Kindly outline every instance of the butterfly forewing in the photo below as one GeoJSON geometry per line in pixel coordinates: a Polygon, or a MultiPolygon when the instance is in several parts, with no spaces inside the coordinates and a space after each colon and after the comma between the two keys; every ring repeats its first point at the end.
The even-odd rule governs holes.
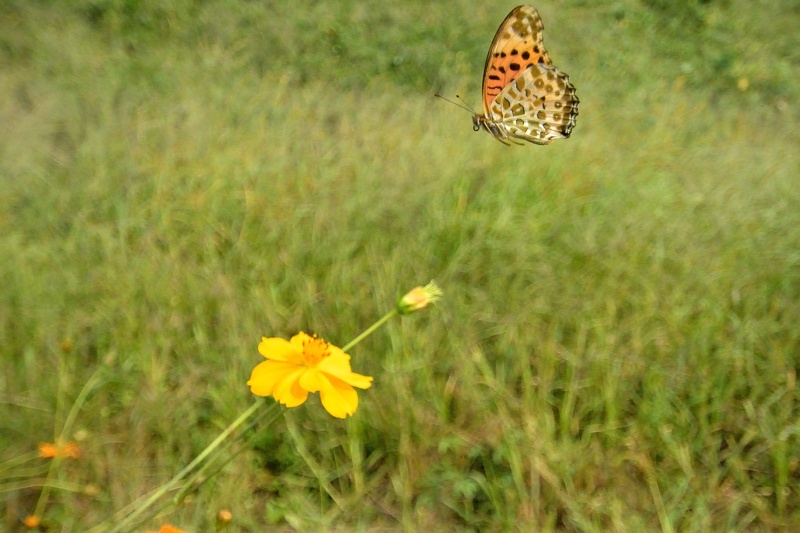
{"type": "Polygon", "coordinates": [[[486,58],[482,88],[484,111],[488,115],[491,103],[501,90],[521,75],[526,69],[535,64],[553,65],[544,47],[542,38],[543,24],[537,10],[529,6],[519,6],[510,12],[497,31],[486,58]]]}

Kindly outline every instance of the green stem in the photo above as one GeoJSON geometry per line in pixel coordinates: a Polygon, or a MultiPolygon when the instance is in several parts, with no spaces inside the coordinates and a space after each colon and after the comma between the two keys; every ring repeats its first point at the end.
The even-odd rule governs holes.
{"type": "Polygon", "coordinates": [[[41,488],[48,487],[62,491],[79,493],[80,494],[86,494],[86,485],[82,484],[59,480],[55,480],[47,478],[29,478],[24,480],[16,482],[11,482],[0,485],[0,493],[15,491],[19,491],[32,488],[41,488]]]}
{"type": "Polygon", "coordinates": [[[398,314],[398,310],[393,309],[377,321],[354,339],[343,347],[342,346],[342,351],[346,352],[371,334],[380,327],[386,322],[394,316],[398,314]]]}
{"type": "Polygon", "coordinates": [[[108,529],[105,523],[99,525],[89,531],[109,531],[109,533],[117,533],[124,530],[124,528],[135,521],[137,517],[147,510],[159,499],[170,490],[183,478],[207,457],[211,453],[234,431],[251,416],[256,409],[262,405],[263,401],[257,401],[243,413],[232,423],[188,465],[177,474],[168,482],[154,492],[140,505],[112,528],[108,529]]]}
{"type": "MultiPolygon", "coordinates": [[[[37,451],[33,451],[11,459],[0,464],[0,474],[4,474],[7,470],[12,470],[27,462],[34,461],[40,457],[40,453],[37,451]]],[[[8,477],[12,476],[9,473],[8,477]]],[[[3,476],[4,479],[7,476],[3,476]]]]}
{"type": "MultiPolygon", "coordinates": [[[[172,500],[174,504],[179,504],[190,490],[196,490],[203,483],[215,477],[219,472],[242,452],[253,444],[254,440],[258,437],[258,433],[256,432],[235,450],[226,452],[224,458],[220,461],[216,461],[216,457],[212,461],[211,459],[190,478],[186,482],[184,487],[172,500]],[[197,481],[202,477],[204,479],[201,484],[197,481]]],[[[249,431],[258,422],[262,422],[267,415],[270,415],[268,420],[263,424],[268,427],[283,414],[283,410],[277,410],[278,403],[276,402],[244,429],[243,433],[249,431]]],[[[229,449],[233,444],[229,443],[229,449]]]]}
{"type": "MultiPolygon", "coordinates": [[[[188,465],[170,480],[155,491],[141,503],[134,502],[115,514],[113,518],[98,525],[91,529],[89,533],[104,531],[111,533],[119,533],[132,524],[147,510],[152,507],[155,503],[174,487],[217,448],[228,436],[250,417],[255,410],[260,406],[262,402],[256,402],[227,428],[188,465]],[[109,530],[109,522],[116,522],[115,526],[109,530]],[[132,507],[133,511],[128,512],[132,507]]],[[[355,346],[379,328],[398,313],[398,309],[393,309],[382,317],[341,349],[346,351],[355,346]]],[[[200,476],[196,476],[193,480],[194,481],[200,476]]]]}
{"type": "MultiPolygon", "coordinates": [[[[257,431],[236,449],[232,452],[227,451],[232,445],[231,441],[217,448],[217,453],[211,458],[189,478],[184,482],[184,486],[168,501],[162,501],[160,505],[152,507],[150,515],[138,518],[138,523],[130,525],[132,531],[139,529],[143,522],[158,514],[166,507],[170,505],[178,505],[189,491],[196,491],[205,483],[213,478],[224,467],[244,450],[251,447],[258,436],[257,431]],[[221,461],[217,461],[219,455],[224,453],[226,457],[221,461]],[[198,483],[198,479],[204,475],[204,479],[198,483]],[[210,467],[214,467],[214,471],[210,471],[210,467]]],[[[274,403],[253,419],[246,426],[241,429],[240,435],[248,434],[257,424],[263,424],[268,427],[283,414],[283,410],[277,409],[278,404],[274,403]]]]}
{"type": "MultiPolygon", "coordinates": [[[[64,436],[71,434],[72,426],[80,410],[83,406],[89,394],[94,388],[100,377],[103,366],[96,370],[85,384],[73,404],[66,420],[57,437],[54,438],[54,445],[61,447],[64,443],[64,436]]],[[[57,485],[53,480],[57,469],[63,458],[61,457],[54,457],[50,465],[47,476],[47,481],[43,486],[34,512],[34,516],[42,517],[46,505],[48,501],[51,489],[57,485]]]]}

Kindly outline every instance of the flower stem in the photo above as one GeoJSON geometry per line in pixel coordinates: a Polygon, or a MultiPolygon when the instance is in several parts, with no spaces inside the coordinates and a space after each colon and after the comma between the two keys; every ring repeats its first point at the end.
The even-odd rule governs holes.
{"type": "MultiPolygon", "coordinates": [[[[71,408],[66,421],[53,442],[58,446],[63,442],[65,436],[70,434],[72,430],[72,426],[79,412],[83,406],[88,396],[100,379],[102,368],[101,366],[92,375],[89,380],[85,383],[71,408]]],[[[53,480],[56,470],[63,458],[55,457],[50,464],[47,475],[47,480],[44,484],[41,492],[34,512],[34,516],[41,517],[47,504],[50,494],[52,488],[56,485],[53,480]]],[[[61,380],[58,382],[62,383],[65,381],[61,380]]],[[[59,369],[63,368],[62,364],[59,369]]]]}
{"type": "Polygon", "coordinates": [[[394,309],[386,314],[372,325],[354,339],[344,346],[341,350],[345,352],[359,343],[374,332],[386,322],[398,313],[397,309],[394,309]]]}
{"type": "Polygon", "coordinates": [[[263,405],[263,401],[257,401],[243,413],[232,423],[213,441],[188,465],[177,474],[168,482],[154,492],[141,504],[135,506],[135,510],[122,519],[112,528],[107,530],[107,524],[101,524],[92,529],[92,531],[109,531],[109,533],[116,533],[124,530],[131,524],[145,511],[151,507],[154,503],[170,490],[183,478],[215,450],[224,440],[253,414],[255,410],[263,405]]]}

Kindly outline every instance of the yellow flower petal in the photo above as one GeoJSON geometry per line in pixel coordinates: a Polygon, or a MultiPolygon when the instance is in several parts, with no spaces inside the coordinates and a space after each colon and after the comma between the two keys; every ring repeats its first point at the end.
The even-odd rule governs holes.
{"type": "Polygon", "coordinates": [[[373,377],[359,374],[355,373],[352,373],[344,379],[342,380],[352,386],[357,387],[361,389],[367,389],[371,387],[373,379],[373,377]]]}
{"type": "Polygon", "coordinates": [[[286,375],[283,379],[276,383],[273,394],[276,400],[288,407],[295,407],[305,402],[309,393],[298,384],[299,380],[306,371],[303,367],[294,370],[286,375]]]}
{"type": "Polygon", "coordinates": [[[339,379],[350,385],[364,389],[370,388],[373,378],[371,377],[355,373],[351,371],[349,363],[349,357],[341,351],[339,354],[333,353],[318,365],[319,370],[329,375],[339,379]]]}
{"type": "Polygon", "coordinates": [[[292,337],[289,342],[296,348],[301,351],[302,351],[304,345],[308,342],[314,338],[302,331],[292,337]]]}
{"type": "Polygon", "coordinates": [[[345,352],[340,348],[334,345],[329,345],[329,351],[332,357],[339,359],[344,359],[347,363],[349,369],[349,362],[351,358],[350,355],[345,352]]]}
{"type": "Polygon", "coordinates": [[[330,385],[320,391],[321,402],[328,413],[337,418],[344,418],[348,415],[352,415],[356,411],[358,404],[358,396],[355,390],[347,384],[334,378],[329,383],[330,385]]]}
{"type": "Polygon", "coordinates": [[[321,381],[326,379],[324,375],[316,368],[312,368],[307,370],[299,380],[299,385],[308,392],[317,392],[321,390],[324,385],[321,381]]]}
{"type": "Polygon", "coordinates": [[[302,345],[299,349],[294,342],[290,342],[280,338],[269,338],[263,337],[258,346],[258,350],[261,355],[270,360],[290,362],[297,364],[302,359],[302,345]]]}
{"type": "Polygon", "coordinates": [[[258,364],[253,370],[250,380],[246,384],[251,387],[251,393],[261,396],[268,396],[272,394],[276,384],[284,379],[289,375],[297,370],[297,366],[289,363],[268,360],[258,364]]]}

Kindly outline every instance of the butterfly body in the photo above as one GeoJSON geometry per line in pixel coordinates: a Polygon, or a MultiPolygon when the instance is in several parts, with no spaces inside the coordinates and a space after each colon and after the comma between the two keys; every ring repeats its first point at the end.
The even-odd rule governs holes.
{"type": "Polygon", "coordinates": [[[529,6],[517,6],[506,18],[500,26],[490,47],[485,64],[482,90],[484,109],[484,115],[473,115],[473,130],[484,129],[504,144],[517,143],[517,139],[544,145],[560,138],[568,138],[576,122],[579,100],[568,76],[555,67],[544,47],[542,38],[543,24],[537,11],[529,6]]]}

